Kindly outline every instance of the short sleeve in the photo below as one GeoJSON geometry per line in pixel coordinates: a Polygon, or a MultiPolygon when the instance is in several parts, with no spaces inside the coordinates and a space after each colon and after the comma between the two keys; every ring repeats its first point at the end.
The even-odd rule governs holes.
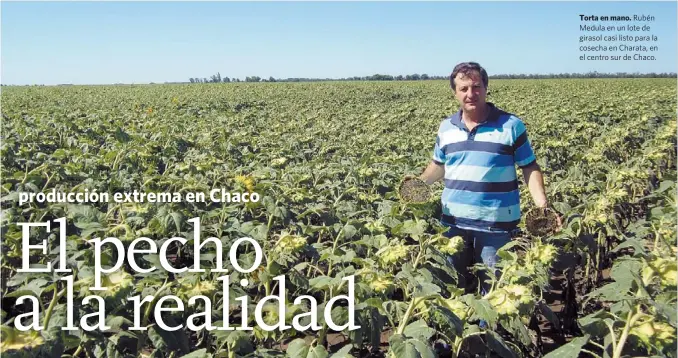
{"type": "Polygon", "coordinates": [[[445,154],[442,150],[440,146],[440,136],[439,133],[436,137],[436,140],[433,152],[433,154],[432,158],[435,163],[440,165],[444,164],[446,160],[445,158],[445,154]]]}
{"type": "Polygon", "coordinates": [[[514,160],[517,165],[522,168],[528,166],[536,161],[536,158],[530,143],[525,125],[522,121],[518,120],[513,128],[513,146],[512,144],[514,160]]]}

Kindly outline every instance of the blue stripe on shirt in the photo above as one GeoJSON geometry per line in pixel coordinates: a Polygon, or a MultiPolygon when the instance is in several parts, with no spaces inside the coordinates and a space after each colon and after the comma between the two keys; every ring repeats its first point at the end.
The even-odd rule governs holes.
{"type": "Polygon", "coordinates": [[[499,155],[487,152],[469,151],[458,151],[448,155],[447,156],[449,163],[464,163],[464,165],[479,166],[484,166],[491,167],[489,166],[512,167],[516,165],[512,155],[499,155]]]}
{"type": "Polygon", "coordinates": [[[457,180],[481,182],[489,182],[493,183],[498,182],[508,182],[517,179],[516,174],[515,166],[513,165],[509,167],[495,166],[482,166],[460,165],[456,165],[447,167],[445,175],[445,180],[457,180]]]}
{"type": "Polygon", "coordinates": [[[518,205],[520,194],[519,190],[515,190],[507,192],[482,192],[452,189],[446,188],[442,195],[446,199],[453,199],[455,203],[459,203],[478,206],[499,207],[504,207],[518,205]]]}
{"type": "Polygon", "coordinates": [[[531,162],[535,160],[535,157],[530,145],[529,146],[529,142],[525,142],[522,146],[517,149],[515,153],[515,160],[517,165],[522,167],[531,162]]]}
{"type": "Polygon", "coordinates": [[[447,215],[475,220],[480,220],[502,222],[508,222],[518,220],[520,219],[520,205],[504,206],[495,207],[470,205],[448,200],[442,212],[447,215]]]}
{"type": "Polygon", "coordinates": [[[514,151],[520,147],[527,142],[527,133],[525,132],[523,132],[515,141],[512,147],[514,151]]]}
{"type": "Polygon", "coordinates": [[[465,141],[452,143],[442,146],[442,151],[447,155],[460,151],[473,151],[484,152],[508,155],[512,154],[513,150],[512,150],[511,146],[498,143],[486,142],[472,141],[469,140],[465,141]]]}
{"type": "Polygon", "coordinates": [[[490,182],[474,182],[470,181],[450,180],[445,180],[445,187],[449,189],[453,189],[469,191],[490,193],[497,192],[509,192],[518,189],[518,184],[517,179],[509,182],[498,182],[494,183],[490,182]]]}
{"type": "Polygon", "coordinates": [[[441,221],[446,224],[458,226],[464,228],[480,230],[485,231],[494,231],[503,230],[510,231],[516,228],[520,221],[520,220],[513,221],[509,222],[495,222],[491,221],[479,220],[468,219],[460,217],[455,217],[443,214],[441,218],[441,221]]]}

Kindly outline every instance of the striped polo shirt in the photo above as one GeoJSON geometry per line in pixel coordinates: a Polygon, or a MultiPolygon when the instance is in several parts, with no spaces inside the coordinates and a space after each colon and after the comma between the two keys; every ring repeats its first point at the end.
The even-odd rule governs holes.
{"type": "Polygon", "coordinates": [[[487,102],[490,108],[487,120],[469,131],[463,123],[461,110],[442,121],[437,136],[432,160],[445,167],[444,183],[445,187],[441,198],[443,223],[465,229],[494,232],[510,232],[517,227],[521,217],[516,166],[524,168],[537,160],[528,139],[525,124],[516,116],[496,108],[494,104],[487,102]]]}

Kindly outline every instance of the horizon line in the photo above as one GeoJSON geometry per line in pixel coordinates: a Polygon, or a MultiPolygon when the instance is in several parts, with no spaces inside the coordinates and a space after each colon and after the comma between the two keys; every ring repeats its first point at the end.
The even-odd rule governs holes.
{"type": "MultiPolygon", "coordinates": [[[[328,77],[324,78],[320,77],[297,77],[277,78],[270,76],[267,78],[254,75],[252,76],[245,76],[245,80],[238,77],[233,78],[226,76],[222,78],[229,78],[229,82],[190,82],[190,79],[210,79],[213,77],[190,77],[187,81],[139,82],[91,83],[83,84],[64,83],[54,84],[43,84],[39,83],[27,84],[6,84],[0,82],[0,86],[5,87],[15,87],[38,86],[48,87],[55,86],[99,86],[122,85],[144,85],[169,84],[244,83],[260,83],[264,82],[268,83],[281,82],[339,82],[344,81],[348,82],[359,81],[371,82],[414,81],[449,80],[449,75],[429,75],[425,73],[417,73],[405,75],[390,75],[377,73],[372,75],[364,76],[355,76],[335,78],[328,77]],[[425,75],[428,78],[405,79],[409,76],[416,76],[420,77],[425,75]],[[382,76],[391,79],[372,79],[377,76],[382,76]],[[259,78],[259,81],[247,81],[248,78],[259,78]],[[271,77],[275,81],[270,81],[271,77]]],[[[529,78],[514,78],[517,79],[540,79],[535,77],[543,77],[557,79],[569,79],[556,76],[571,76],[568,78],[580,78],[584,79],[597,78],[678,78],[678,74],[674,72],[606,72],[590,71],[588,72],[528,73],[503,73],[492,75],[488,75],[488,79],[512,79],[505,77],[516,76],[529,78]]]]}

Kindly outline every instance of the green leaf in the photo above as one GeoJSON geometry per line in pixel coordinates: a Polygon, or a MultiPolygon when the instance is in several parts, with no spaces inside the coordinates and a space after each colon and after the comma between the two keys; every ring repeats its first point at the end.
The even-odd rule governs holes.
{"type": "Polygon", "coordinates": [[[517,260],[517,254],[514,253],[509,251],[503,250],[502,251],[501,249],[497,251],[497,255],[502,261],[509,262],[513,262],[517,260]]]}
{"type": "Polygon", "coordinates": [[[162,351],[166,351],[177,350],[179,347],[173,339],[171,332],[167,332],[158,328],[157,326],[152,326],[149,330],[148,336],[152,343],[155,348],[162,351]]]}
{"type": "Polygon", "coordinates": [[[557,212],[562,213],[569,213],[572,209],[572,207],[566,203],[564,202],[554,202],[553,205],[554,208],[557,212]]]}
{"type": "Polygon", "coordinates": [[[520,340],[521,343],[525,346],[531,345],[532,341],[527,329],[520,319],[517,317],[513,317],[505,321],[507,322],[502,321],[502,325],[516,338],[520,340]]]}
{"type": "Polygon", "coordinates": [[[4,296],[7,297],[18,297],[24,295],[30,295],[39,298],[44,291],[54,287],[54,284],[48,285],[48,281],[43,278],[37,278],[32,280],[28,283],[22,286],[15,291],[4,296]]]}
{"type": "Polygon", "coordinates": [[[639,259],[635,258],[619,258],[615,263],[612,269],[610,274],[611,278],[618,282],[632,282],[637,280],[639,274],[642,268],[642,263],[639,259]]]}
{"type": "Polygon", "coordinates": [[[476,299],[468,295],[464,295],[466,296],[462,296],[462,301],[472,308],[474,313],[471,318],[472,320],[476,319],[485,320],[490,327],[495,327],[498,319],[498,314],[492,307],[488,301],[483,299],[476,299]]]}
{"type": "Polygon", "coordinates": [[[497,354],[501,357],[506,358],[517,358],[516,353],[510,348],[508,346],[504,341],[499,335],[492,331],[486,331],[486,335],[488,347],[497,354]]]}
{"type": "MultiPolygon", "coordinates": [[[[190,351],[188,340],[185,332],[181,330],[169,332],[162,329],[155,325],[153,325],[149,330],[148,336],[156,349],[163,351],[177,351],[185,353],[190,351]]],[[[169,326],[175,326],[179,324],[172,316],[167,316],[165,319],[165,323],[169,326]]]]}
{"type": "Polygon", "coordinates": [[[653,301],[652,304],[656,309],[658,314],[662,316],[667,320],[669,324],[673,325],[675,327],[677,324],[676,313],[676,309],[675,304],[668,304],[656,302],[653,301]]]}
{"type": "Polygon", "coordinates": [[[444,306],[434,304],[429,308],[430,314],[436,322],[438,324],[444,329],[449,337],[456,336],[461,337],[463,334],[464,323],[451,310],[444,306]]]}
{"type": "Polygon", "coordinates": [[[309,352],[310,348],[303,339],[297,338],[290,343],[286,351],[289,357],[296,358],[306,358],[309,352]]]}
{"type": "Polygon", "coordinates": [[[242,331],[229,331],[232,332],[226,339],[227,343],[231,348],[232,351],[242,354],[246,354],[251,353],[254,349],[251,342],[250,338],[246,332],[242,331]]]}
{"type": "Polygon", "coordinates": [[[331,316],[332,322],[333,322],[338,325],[342,325],[347,323],[349,321],[348,310],[346,307],[341,306],[337,306],[332,308],[330,316],[331,316]]]}
{"type": "Polygon", "coordinates": [[[133,324],[131,321],[126,318],[122,316],[107,316],[106,319],[106,325],[111,327],[110,330],[112,332],[118,332],[122,330],[123,330],[123,325],[125,325],[132,326],[133,324]]]}
{"type": "Polygon", "coordinates": [[[81,229],[80,235],[83,239],[87,239],[94,233],[100,232],[104,232],[108,229],[98,222],[86,222],[80,221],[75,223],[75,226],[81,229]]]}
{"type": "Polygon", "coordinates": [[[259,348],[258,350],[257,348],[255,355],[250,356],[252,357],[261,358],[283,358],[287,357],[284,353],[274,349],[259,348]]]}
{"type": "Polygon", "coordinates": [[[559,329],[560,325],[559,318],[544,301],[539,301],[538,306],[541,312],[544,316],[551,324],[554,328],[559,329]]]}
{"type": "Polygon", "coordinates": [[[336,258],[336,263],[350,263],[356,258],[356,254],[354,250],[348,250],[336,258]]]}
{"type": "MultiPolygon", "coordinates": [[[[2,199],[0,199],[0,202],[13,201],[18,201],[20,197],[20,193],[18,192],[11,192],[11,193],[7,195],[2,197],[2,199]]],[[[23,178],[23,174],[21,174],[22,179],[23,178]]]]}
{"type": "Polygon", "coordinates": [[[511,252],[509,250],[516,246],[521,246],[521,242],[516,240],[517,241],[512,241],[501,247],[497,252],[497,254],[501,256],[502,252],[504,254],[511,252]]]}
{"type": "Polygon", "coordinates": [[[425,320],[419,320],[408,324],[405,328],[403,332],[405,336],[426,341],[430,339],[435,333],[435,329],[428,327],[428,326],[425,320]]]}
{"type": "Polygon", "coordinates": [[[406,339],[403,335],[399,334],[395,334],[389,338],[389,348],[395,357],[402,358],[419,358],[420,356],[414,346],[406,343],[406,339]]]}
{"type": "Polygon", "coordinates": [[[293,269],[297,271],[301,272],[306,269],[309,265],[309,263],[307,262],[302,262],[296,265],[295,265],[293,269]]]}
{"type": "Polygon", "coordinates": [[[435,358],[435,354],[430,345],[415,339],[406,339],[402,334],[395,334],[389,338],[390,350],[396,358],[435,358]]]}
{"type": "Polygon", "coordinates": [[[631,248],[634,250],[634,256],[637,255],[644,253],[645,251],[644,243],[640,240],[632,238],[628,238],[611,250],[611,252],[617,252],[624,249],[631,248]]]}
{"type": "Polygon", "coordinates": [[[411,339],[407,341],[414,346],[419,354],[420,357],[425,358],[436,358],[435,352],[433,350],[431,346],[431,345],[426,342],[419,340],[415,339],[411,339]]]}
{"type": "Polygon", "coordinates": [[[408,304],[401,301],[394,300],[390,301],[383,302],[383,307],[387,314],[397,322],[403,316],[407,309],[408,304]]]}
{"type": "Polygon", "coordinates": [[[114,137],[118,142],[125,143],[130,141],[131,139],[129,135],[119,127],[118,127],[115,132],[114,137]]]}
{"type": "Polygon", "coordinates": [[[656,208],[652,208],[650,212],[653,219],[656,218],[662,218],[660,217],[664,216],[664,208],[660,207],[654,207],[656,208]]]}
{"type": "Polygon", "coordinates": [[[393,233],[396,235],[409,235],[416,239],[425,233],[428,226],[426,222],[422,220],[418,221],[411,220],[407,220],[395,228],[393,233]]]}
{"type": "Polygon", "coordinates": [[[123,356],[117,349],[117,347],[116,343],[110,340],[106,343],[105,351],[102,350],[101,353],[106,353],[101,357],[110,358],[122,358],[123,356]]]}
{"type": "Polygon", "coordinates": [[[603,336],[608,333],[608,329],[604,322],[605,319],[612,319],[613,317],[611,314],[605,311],[598,311],[584,317],[583,317],[578,320],[582,330],[585,332],[595,336],[603,336]]]}
{"type": "Polygon", "coordinates": [[[181,356],[181,358],[211,358],[212,356],[211,354],[207,353],[207,349],[205,348],[198,350],[193,352],[186,355],[181,356]]]}
{"type": "Polygon", "coordinates": [[[333,354],[328,357],[330,358],[354,358],[350,353],[352,347],[350,344],[345,346],[341,349],[333,354]]]}
{"type": "Polygon", "coordinates": [[[377,297],[373,297],[368,299],[363,302],[356,304],[356,309],[362,309],[364,304],[364,306],[366,306],[375,308],[380,311],[384,311],[383,306],[382,308],[383,302],[382,298],[377,297]]]}
{"type": "Polygon", "coordinates": [[[267,238],[267,227],[265,224],[261,224],[253,221],[243,223],[240,227],[240,232],[246,236],[252,237],[256,241],[260,242],[264,242],[267,238]]]}
{"type": "Polygon", "coordinates": [[[424,282],[419,282],[414,285],[414,287],[415,291],[413,296],[416,297],[424,297],[440,293],[440,287],[432,283],[424,282]]]}
{"type": "Polygon", "coordinates": [[[312,347],[306,343],[303,339],[297,338],[289,344],[286,352],[290,358],[327,358],[329,354],[323,346],[318,346],[312,347]]]}
{"type": "Polygon", "coordinates": [[[659,187],[660,188],[656,189],[655,193],[661,193],[675,186],[675,183],[672,181],[666,180],[661,182],[659,187]]]}
{"type": "Polygon", "coordinates": [[[590,337],[588,334],[583,337],[579,337],[575,338],[567,344],[547,354],[544,358],[579,358],[581,350],[588,342],[590,337]]]}
{"type": "Polygon", "coordinates": [[[313,289],[320,290],[325,290],[337,284],[337,282],[336,278],[332,277],[324,276],[320,276],[309,280],[309,284],[313,289]]]}
{"type": "Polygon", "coordinates": [[[175,224],[176,230],[177,232],[181,232],[181,226],[183,218],[182,214],[178,212],[173,212],[170,214],[175,224]]]}
{"type": "Polygon", "coordinates": [[[354,237],[357,232],[357,229],[352,225],[345,225],[343,228],[343,235],[344,239],[349,240],[353,237],[354,237]]]}
{"type": "Polygon", "coordinates": [[[615,302],[625,300],[634,299],[629,293],[630,289],[631,291],[633,281],[620,281],[616,282],[613,282],[593,291],[585,296],[588,298],[597,298],[604,301],[615,302]]]}
{"type": "Polygon", "coordinates": [[[370,310],[369,315],[366,320],[366,324],[364,326],[367,331],[367,335],[368,343],[375,347],[379,346],[381,341],[381,334],[384,330],[387,320],[386,313],[382,314],[379,310],[370,310]]]}

